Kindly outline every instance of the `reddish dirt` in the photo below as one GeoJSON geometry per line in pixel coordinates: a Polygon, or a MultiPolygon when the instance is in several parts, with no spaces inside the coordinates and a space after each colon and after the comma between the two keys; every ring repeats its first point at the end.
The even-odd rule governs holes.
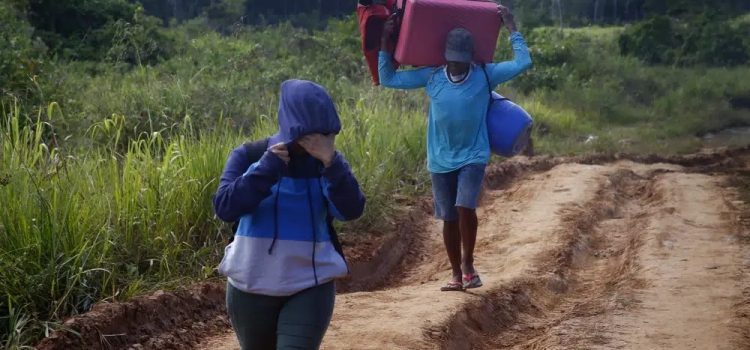
{"type": "MultiPolygon", "coordinates": [[[[449,275],[438,224],[429,218],[429,200],[420,200],[398,222],[397,229],[388,234],[344,238],[344,245],[352,267],[352,277],[341,282],[334,319],[324,342],[323,349],[443,349],[708,348],[748,348],[750,341],[750,213],[727,174],[749,175],[750,147],[684,156],[593,156],[562,158],[542,157],[516,159],[490,166],[480,216],[478,264],[486,286],[470,293],[441,293],[436,291],[449,275]]],[[[159,293],[125,303],[97,305],[91,312],[67,321],[65,325],[82,337],[59,331],[39,345],[41,349],[195,348],[200,349],[238,349],[224,314],[223,284],[204,284],[172,293],[159,293]]]]}
{"type": "Polygon", "coordinates": [[[68,320],[63,327],[74,332],[58,331],[38,344],[37,349],[42,350],[65,349],[119,349],[123,348],[180,349],[187,345],[195,344],[206,334],[229,327],[228,319],[224,316],[224,290],[223,283],[213,283],[203,283],[175,292],[157,292],[148,296],[136,298],[128,302],[96,304],[91,311],[68,320]]]}

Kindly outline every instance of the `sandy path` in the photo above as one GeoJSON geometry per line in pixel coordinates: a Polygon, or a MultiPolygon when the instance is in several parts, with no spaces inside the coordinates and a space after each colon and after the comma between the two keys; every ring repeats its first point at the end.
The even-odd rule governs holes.
{"type": "Polygon", "coordinates": [[[733,306],[742,299],[739,276],[742,270],[742,248],[733,238],[733,228],[726,215],[729,211],[725,203],[718,179],[698,174],[667,174],[656,179],[656,188],[663,193],[663,200],[656,204],[652,210],[651,222],[643,234],[643,248],[639,256],[642,269],[640,275],[648,285],[636,293],[636,299],[641,303],[640,307],[623,315],[614,317],[613,324],[627,332],[628,337],[614,337],[634,348],[711,349],[734,349],[740,345],[732,328],[734,318],[733,306]]]}
{"type": "Polygon", "coordinates": [[[540,292],[532,293],[543,313],[521,315],[511,329],[502,332],[483,344],[483,348],[554,349],[748,349],[747,331],[750,325],[746,309],[748,284],[747,271],[750,254],[747,245],[738,241],[738,233],[745,228],[737,226],[738,209],[731,204],[732,194],[724,189],[726,181],[722,177],[682,173],[678,167],[646,166],[629,163],[616,164],[619,185],[613,201],[615,205],[612,214],[602,218],[590,235],[589,246],[577,252],[578,263],[571,266],[569,280],[571,291],[551,297],[540,292]]]}

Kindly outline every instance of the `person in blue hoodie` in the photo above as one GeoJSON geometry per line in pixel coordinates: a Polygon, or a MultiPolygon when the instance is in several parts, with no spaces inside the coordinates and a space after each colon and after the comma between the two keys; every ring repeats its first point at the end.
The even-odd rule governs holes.
{"type": "Polygon", "coordinates": [[[470,32],[462,28],[456,28],[448,33],[444,52],[447,65],[440,67],[427,67],[411,70],[396,71],[393,65],[393,45],[394,17],[390,18],[385,25],[379,57],[379,74],[381,85],[388,88],[405,89],[425,88],[430,100],[427,134],[427,165],[431,174],[435,216],[444,222],[443,229],[444,242],[453,273],[452,279],[440,290],[447,291],[461,291],[465,289],[482,287],[482,282],[474,266],[474,249],[476,241],[478,224],[476,210],[486,167],[491,155],[486,118],[490,97],[488,91],[518,75],[531,66],[529,51],[523,38],[517,30],[511,10],[498,4],[498,14],[509,31],[514,55],[513,60],[485,65],[473,64],[473,39],[470,32]]]}
{"type": "Polygon", "coordinates": [[[290,80],[282,83],[278,115],[279,132],[270,138],[238,147],[232,151],[228,159],[213,201],[216,216],[227,222],[239,221],[233,241],[226,248],[218,272],[228,277],[226,300],[228,313],[242,349],[318,349],[331,319],[335,296],[334,280],[348,274],[348,268],[332,224],[334,219],[344,221],[358,219],[364,211],[365,199],[359,185],[343,155],[335,150],[335,136],[340,132],[341,124],[332,99],[323,87],[308,81],[290,80]],[[257,161],[252,153],[259,147],[265,150],[257,161]]]}

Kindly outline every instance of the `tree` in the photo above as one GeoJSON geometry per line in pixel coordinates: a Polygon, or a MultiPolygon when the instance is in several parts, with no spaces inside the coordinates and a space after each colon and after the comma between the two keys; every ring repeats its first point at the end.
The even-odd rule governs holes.
{"type": "Polygon", "coordinates": [[[33,29],[26,19],[20,3],[0,2],[0,49],[0,83],[0,87],[2,95],[22,92],[30,83],[30,77],[40,72],[44,46],[32,39],[33,29]]]}

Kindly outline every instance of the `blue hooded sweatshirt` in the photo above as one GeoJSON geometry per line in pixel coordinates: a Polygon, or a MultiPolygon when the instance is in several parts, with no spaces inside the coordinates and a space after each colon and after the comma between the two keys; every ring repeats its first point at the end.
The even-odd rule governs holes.
{"type": "MultiPolygon", "coordinates": [[[[343,221],[356,219],[363,214],[365,198],[348,164],[338,151],[330,166],[325,169],[321,162],[308,155],[293,155],[288,165],[270,151],[266,151],[259,161],[249,165],[247,150],[241,145],[230,154],[217,192],[214,197],[214,208],[217,216],[226,221],[240,221],[234,239],[226,248],[219,270],[233,286],[245,292],[273,296],[287,296],[346,275],[348,271],[332,222],[334,218],[343,221]]],[[[342,127],[331,97],[322,87],[309,81],[291,80],[282,83],[279,111],[279,132],[268,139],[269,146],[282,142],[288,145],[301,137],[312,133],[337,134],[342,127]]]]}

